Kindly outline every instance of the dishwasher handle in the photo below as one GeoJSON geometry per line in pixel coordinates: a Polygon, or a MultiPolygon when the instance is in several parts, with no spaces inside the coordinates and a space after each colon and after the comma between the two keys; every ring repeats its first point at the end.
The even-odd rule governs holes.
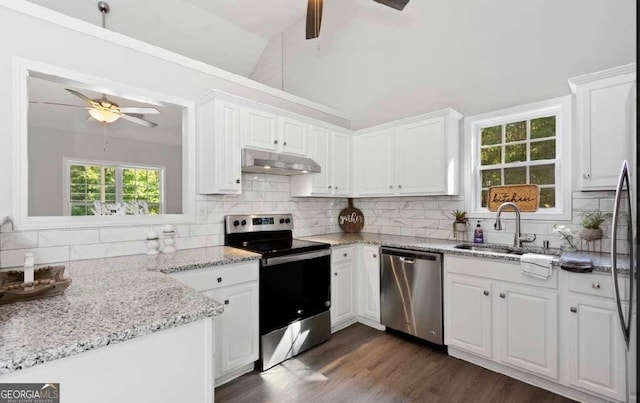
{"type": "Polygon", "coordinates": [[[382,247],[381,250],[381,255],[385,255],[389,256],[400,257],[404,263],[413,263],[417,260],[427,260],[431,261],[440,262],[443,256],[439,253],[426,252],[422,251],[406,249],[395,248],[387,247],[382,247]]]}

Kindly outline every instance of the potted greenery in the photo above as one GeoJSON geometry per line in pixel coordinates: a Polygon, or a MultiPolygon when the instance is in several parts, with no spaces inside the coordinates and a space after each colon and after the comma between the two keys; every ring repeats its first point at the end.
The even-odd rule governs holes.
{"type": "Polygon", "coordinates": [[[602,239],[603,235],[603,231],[600,227],[604,222],[612,216],[612,213],[604,213],[600,211],[596,211],[583,214],[581,224],[583,228],[580,232],[580,237],[586,241],[590,241],[602,239]]]}
{"type": "Polygon", "coordinates": [[[454,219],[453,226],[453,231],[456,232],[464,232],[467,230],[467,226],[468,218],[466,215],[466,211],[460,210],[455,210],[451,213],[454,219]]]}

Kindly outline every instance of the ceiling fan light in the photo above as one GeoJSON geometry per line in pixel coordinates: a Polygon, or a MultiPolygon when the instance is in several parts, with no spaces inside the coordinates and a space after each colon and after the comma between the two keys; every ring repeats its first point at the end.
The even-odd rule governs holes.
{"type": "Polygon", "coordinates": [[[99,122],[104,123],[110,123],[114,122],[120,118],[120,116],[116,114],[106,110],[100,109],[89,109],[88,111],[91,116],[92,117],[99,122]]]}

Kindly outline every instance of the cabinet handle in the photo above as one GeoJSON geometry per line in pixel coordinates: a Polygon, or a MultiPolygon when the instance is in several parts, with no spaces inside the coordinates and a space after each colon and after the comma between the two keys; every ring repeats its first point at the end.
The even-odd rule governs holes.
{"type": "Polygon", "coordinates": [[[593,283],[592,286],[595,289],[600,289],[601,287],[599,283],[593,283]]]}
{"type": "Polygon", "coordinates": [[[590,175],[589,173],[585,173],[584,175],[583,173],[583,178],[586,179],[590,179],[590,175]]]}
{"type": "Polygon", "coordinates": [[[500,298],[505,298],[506,296],[506,294],[504,293],[500,293],[500,298]]]}
{"type": "Polygon", "coordinates": [[[221,283],[222,282],[222,278],[220,277],[218,277],[217,280],[218,283],[221,283]]]}
{"type": "Polygon", "coordinates": [[[577,308],[575,307],[570,307],[570,311],[573,313],[576,313],[577,312],[577,308]]]}
{"type": "Polygon", "coordinates": [[[485,296],[489,296],[490,293],[488,292],[490,291],[484,290],[483,293],[485,296]]]}
{"type": "Polygon", "coordinates": [[[226,305],[230,304],[229,303],[229,300],[225,300],[224,303],[226,305]]]}
{"type": "Polygon", "coordinates": [[[237,184],[240,184],[241,182],[240,178],[239,180],[238,178],[236,181],[237,184]]]}
{"type": "Polygon", "coordinates": [[[278,144],[278,140],[274,140],[274,142],[273,143],[277,145],[278,144]]]}

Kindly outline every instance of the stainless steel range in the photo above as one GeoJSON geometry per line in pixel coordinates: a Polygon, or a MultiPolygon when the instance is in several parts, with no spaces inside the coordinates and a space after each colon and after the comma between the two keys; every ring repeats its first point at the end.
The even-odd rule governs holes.
{"type": "Polygon", "coordinates": [[[260,260],[259,293],[260,359],[257,366],[262,372],[295,355],[327,340],[331,335],[330,318],[330,244],[292,239],[293,219],[291,214],[225,215],[225,245],[263,254],[260,260]]]}

